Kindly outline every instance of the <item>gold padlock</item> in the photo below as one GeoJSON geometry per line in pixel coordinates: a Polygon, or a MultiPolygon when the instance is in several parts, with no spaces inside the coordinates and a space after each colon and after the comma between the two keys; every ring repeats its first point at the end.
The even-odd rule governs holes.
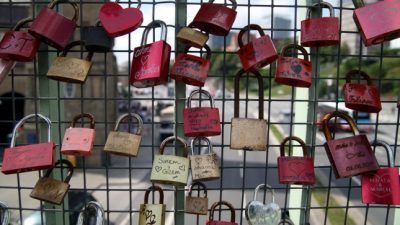
{"type": "Polygon", "coordinates": [[[220,175],[218,160],[218,159],[217,155],[213,152],[212,151],[212,144],[208,138],[204,137],[197,137],[193,139],[192,138],[191,145],[192,154],[190,157],[190,162],[192,174],[192,177],[193,181],[206,181],[210,180],[219,179],[220,175]],[[207,144],[208,148],[208,154],[199,155],[195,155],[194,152],[194,144],[195,140],[199,140],[200,143],[203,139],[207,144]]]}
{"type": "Polygon", "coordinates": [[[162,188],[158,186],[154,185],[154,186],[148,188],[145,193],[144,200],[144,204],[140,205],[139,217],[139,221],[138,225],[164,225],[165,223],[165,210],[166,206],[164,203],[164,196],[162,188]],[[149,195],[151,191],[158,191],[160,195],[159,202],[159,204],[150,204],[148,203],[149,195]]]}
{"type": "Polygon", "coordinates": [[[258,98],[259,106],[259,114],[258,119],[239,118],[239,99],[240,79],[245,72],[242,68],[235,76],[234,99],[234,117],[231,121],[230,149],[245,150],[254,150],[265,151],[267,148],[267,121],[263,119],[264,117],[264,95],[263,80],[261,74],[257,71],[252,72],[258,80],[259,90],[259,100],[258,98]]]}
{"type": "Polygon", "coordinates": [[[194,46],[195,47],[200,48],[200,49],[204,47],[209,38],[208,34],[195,29],[190,27],[183,27],[178,33],[176,37],[178,41],[186,45],[194,46]]]}
{"type": "Polygon", "coordinates": [[[191,214],[207,215],[208,211],[208,206],[207,189],[205,185],[200,182],[196,182],[191,185],[189,189],[188,196],[186,196],[185,212],[191,214]],[[200,190],[203,189],[204,191],[204,197],[192,197],[192,191],[194,186],[198,186],[199,187],[198,191],[200,196],[200,190]]]}
{"type": "Polygon", "coordinates": [[[129,114],[124,114],[119,117],[117,121],[115,126],[114,131],[110,131],[104,149],[105,152],[107,152],[119,155],[130,156],[137,156],[141,141],[141,134],[143,125],[143,121],[139,114],[131,113],[129,114]],[[118,131],[121,121],[128,117],[135,118],[138,123],[136,134],[134,134],[127,132],[122,132],[118,131]]]}
{"type": "Polygon", "coordinates": [[[73,47],[82,45],[83,41],[75,41],[68,44],[60,56],[55,59],[53,63],[49,69],[47,73],[47,77],[55,80],[73,83],[84,83],[91,68],[92,64],[91,60],[93,56],[93,52],[89,52],[85,60],[80,59],[76,58],[66,57],[68,51],[73,47]]]}
{"type": "Polygon", "coordinates": [[[186,185],[188,177],[189,171],[189,160],[187,157],[188,154],[187,145],[184,139],[176,136],[170,136],[163,141],[160,146],[160,155],[155,155],[152,168],[150,180],[156,183],[169,184],[173,185],[178,186],[186,185]],[[165,147],[167,143],[173,141],[181,142],[183,146],[184,153],[184,157],[172,155],[163,155],[165,147]]]}
{"type": "Polygon", "coordinates": [[[64,198],[70,187],[69,182],[73,174],[73,166],[68,160],[62,159],[64,160],[58,160],[54,165],[63,164],[67,165],[68,169],[68,173],[64,181],[59,181],[49,177],[53,169],[47,170],[45,176],[40,178],[35,185],[29,197],[47,202],[60,205],[64,198]]]}

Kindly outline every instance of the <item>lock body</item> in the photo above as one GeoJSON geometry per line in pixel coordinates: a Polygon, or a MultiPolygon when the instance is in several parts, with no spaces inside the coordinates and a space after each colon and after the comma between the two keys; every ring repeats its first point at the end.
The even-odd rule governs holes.
{"type": "Polygon", "coordinates": [[[209,37],[207,34],[195,29],[188,27],[183,27],[178,33],[176,37],[178,41],[186,45],[190,45],[199,48],[203,48],[203,47],[206,43],[208,41],[209,37]]]}
{"type": "Polygon", "coordinates": [[[221,134],[221,130],[219,110],[218,108],[210,107],[197,107],[193,108],[185,108],[183,112],[184,120],[184,132],[185,136],[191,137],[208,136],[216,136],[221,134]]]}
{"type": "Polygon", "coordinates": [[[291,86],[300,87],[310,87],[312,83],[312,65],[310,61],[293,57],[279,56],[277,63],[275,79],[275,82],[291,86]]]}
{"type": "Polygon", "coordinates": [[[3,82],[11,70],[15,67],[16,63],[15,61],[2,59],[0,57],[0,85],[3,82]]]}
{"type": "Polygon", "coordinates": [[[230,148],[233,149],[242,150],[240,149],[246,150],[265,151],[267,148],[267,121],[263,119],[238,118],[237,118],[232,118],[231,123],[231,127],[230,148]]]}
{"type": "Polygon", "coordinates": [[[141,204],[140,207],[139,221],[139,225],[146,225],[150,224],[155,225],[164,225],[165,223],[165,208],[166,208],[165,204],[141,204]]]}
{"type": "Polygon", "coordinates": [[[36,54],[40,44],[40,41],[27,32],[19,31],[9,31],[4,34],[3,38],[0,43],[0,58],[8,60],[21,61],[25,62],[32,61],[36,54]]]}
{"type": "Polygon", "coordinates": [[[365,112],[376,113],[380,112],[382,108],[380,99],[380,95],[378,90],[375,86],[371,85],[363,84],[351,83],[347,83],[343,86],[343,90],[345,105],[347,108],[359,111],[365,112]]]}
{"type": "Polygon", "coordinates": [[[206,215],[208,214],[208,198],[206,197],[198,197],[186,196],[185,208],[185,212],[189,214],[206,215]]]}
{"type": "Polygon", "coordinates": [[[88,27],[84,27],[83,32],[83,38],[85,41],[85,47],[87,51],[94,52],[109,52],[112,48],[114,44],[114,42],[113,38],[109,37],[107,33],[102,26],[92,26],[88,27]]]}
{"type": "Polygon", "coordinates": [[[399,173],[398,168],[390,167],[392,168],[382,168],[382,167],[374,173],[370,174],[364,174],[361,176],[361,180],[362,202],[365,204],[385,204],[396,205],[400,204],[400,186],[399,173]]]}
{"type": "Polygon", "coordinates": [[[283,184],[290,184],[309,185],[313,185],[316,180],[314,172],[314,164],[312,158],[307,157],[287,156],[280,156],[278,159],[278,168],[279,182],[283,184]]]}
{"type": "Polygon", "coordinates": [[[119,155],[128,156],[137,156],[139,149],[141,141],[141,135],[132,134],[127,132],[114,131],[110,131],[106,143],[104,147],[104,151],[119,155]]]}
{"type": "Polygon", "coordinates": [[[209,153],[211,154],[196,155],[192,155],[190,158],[190,165],[192,173],[192,178],[194,182],[201,181],[207,181],[212,180],[219,179],[220,175],[220,174],[217,155],[214,153],[209,153]]]}
{"type": "Polygon", "coordinates": [[[312,18],[301,21],[301,45],[308,47],[317,47],[337,45],[339,44],[339,19],[336,17],[325,17],[321,18],[312,18]]]}
{"type": "Polygon", "coordinates": [[[85,60],[76,58],[66,57],[57,57],[53,62],[47,73],[47,77],[51,79],[72,83],[84,83],[91,68],[93,62],[85,60]]]}
{"type": "Polygon", "coordinates": [[[210,61],[201,57],[193,55],[185,54],[179,54],[171,70],[170,75],[171,73],[171,78],[177,81],[190,85],[203,87],[205,83],[206,79],[207,79],[210,66],[210,61]]]}
{"type": "Polygon", "coordinates": [[[32,198],[51,203],[59,205],[61,204],[64,198],[70,187],[70,185],[61,181],[59,181],[49,177],[41,177],[35,185],[30,195],[32,198]]]}
{"type": "Polygon", "coordinates": [[[87,156],[92,154],[93,145],[94,143],[95,133],[95,129],[87,128],[81,128],[71,127],[66,130],[63,140],[61,149],[61,153],[65,155],[87,156]]]}
{"type": "Polygon", "coordinates": [[[150,179],[152,182],[164,184],[169,184],[177,186],[183,186],[187,184],[187,182],[189,171],[189,159],[185,157],[176,156],[172,155],[156,155],[154,158],[152,170],[150,179]]]}

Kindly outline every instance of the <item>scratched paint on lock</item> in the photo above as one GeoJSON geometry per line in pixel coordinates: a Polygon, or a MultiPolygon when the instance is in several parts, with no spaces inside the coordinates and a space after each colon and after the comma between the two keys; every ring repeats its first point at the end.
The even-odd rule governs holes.
{"type": "Polygon", "coordinates": [[[195,155],[191,156],[191,162],[190,160],[191,165],[192,173],[193,180],[201,180],[218,179],[220,175],[220,174],[217,155],[214,152],[213,154],[201,155],[195,155]]]}
{"type": "Polygon", "coordinates": [[[138,152],[141,140],[141,136],[125,132],[121,132],[111,131],[107,139],[104,149],[107,152],[111,152],[117,154],[132,156],[136,156],[138,152]]]}
{"type": "Polygon", "coordinates": [[[207,215],[208,211],[208,198],[204,197],[195,197],[187,196],[186,199],[185,209],[186,213],[196,214],[207,215]]]}
{"type": "Polygon", "coordinates": [[[78,79],[82,79],[86,77],[90,69],[92,64],[91,62],[79,59],[64,57],[57,57],[54,61],[47,74],[49,76],[61,76],[69,78],[78,79]]]}
{"type": "Polygon", "coordinates": [[[33,198],[49,202],[56,204],[61,204],[62,201],[69,188],[69,184],[47,177],[43,177],[38,180],[38,181],[35,186],[30,195],[33,198]]]}
{"type": "Polygon", "coordinates": [[[296,80],[303,81],[310,83],[311,83],[311,79],[312,77],[311,73],[312,69],[311,64],[309,61],[302,60],[297,58],[289,57],[279,57],[278,61],[277,72],[277,76],[280,77],[285,78],[289,78],[293,80],[293,82],[296,82],[296,80]]]}

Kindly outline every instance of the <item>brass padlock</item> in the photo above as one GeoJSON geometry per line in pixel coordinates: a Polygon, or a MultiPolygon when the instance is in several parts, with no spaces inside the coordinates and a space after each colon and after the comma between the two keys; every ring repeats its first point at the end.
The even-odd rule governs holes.
{"type": "Polygon", "coordinates": [[[9,225],[10,219],[11,218],[9,208],[8,210],[8,205],[5,203],[0,201],[0,224],[3,225],[9,225]]]}
{"type": "Polygon", "coordinates": [[[200,182],[196,182],[191,185],[189,189],[188,196],[186,196],[185,212],[189,214],[207,215],[208,211],[208,205],[207,190],[206,186],[202,183],[200,182]],[[199,196],[200,194],[200,189],[203,189],[204,193],[204,197],[192,197],[192,193],[193,189],[196,186],[200,187],[199,188],[199,196]]]}
{"type": "Polygon", "coordinates": [[[73,174],[73,166],[70,161],[64,159],[62,160],[58,160],[54,165],[62,164],[66,164],[68,168],[68,173],[66,177],[63,181],[56,180],[50,177],[50,175],[53,169],[47,170],[45,176],[40,178],[35,185],[30,195],[30,197],[50,203],[56,204],[60,205],[64,198],[70,187],[69,182],[73,174]]]}
{"type": "Polygon", "coordinates": [[[235,79],[234,96],[234,117],[231,121],[230,149],[245,150],[259,150],[263,151],[267,150],[267,122],[264,118],[264,92],[263,79],[261,75],[257,70],[252,72],[258,80],[259,90],[258,89],[259,95],[258,101],[259,103],[259,114],[258,119],[239,118],[239,94],[240,84],[239,86],[240,79],[245,72],[242,68],[236,75],[235,79]]]}
{"type": "Polygon", "coordinates": [[[176,37],[178,41],[186,45],[194,46],[195,47],[202,49],[210,37],[209,36],[207,33],[204,33],[191,27],[183,27],[178,33],[176,37]]]}
{"type": "Polygon", "coordinates": [[[117,121],[115,126],[114,131],[110,131],[106,143],[104,147],[104,151],[107,152],[119,155],[128,156],[137,156],[141,141],[141,134],[143,125],[143,121],[139,114],[131,113],[129,114],[124,114],[119,117],[117,121]],[[136,135],[128,132],[122,132],[118,131],[121,121],[128,117],[132,117],[136,119],[138,123],[138,128],[137,126],[136,135]]]}
{"type": "Polygon", "coordinates": [[[210,180],[219,179],[220,175],[218,160],[218,159],[217,155],[213,152],[212,151],[212,144],[208,138],[204,137],[197,137],[193,139],[192,138],[191,145],[192,154],[190,157],[190,162],[192,174],[192,177],[193,181],[206,181],[210,180]],[[196,155],[194,153],[194,144],[195,140],[199,140],[200,143],[203,139],[207,144],[208,148],[208,154],[196,155]]]}
{"type": "Polygon", "coordinates": [[[83,210],[79,213],[78,220],[76,225],[87,225],[91,224],[96,225],[105,225],[105,221],[104,219],[105,217],[104,210],[101,204],[95,201],[91,201],[86,204],[86,205],[83,210]]]}
{"type": "Polygon", "coordinates": [[[144,198],[144,204],[140,204],[139,219],[139,224],[137,225],[164,225],[165,223],[165,210],[166,206],[164,203],[164,196],[163,191],[161,187],[155,185],[155,186],[150,187],[146,190],[144,198]],[[149,195],[151,191],[158,191],[160,195],[159,200],[159,204],[149,204],[149,195]]]}

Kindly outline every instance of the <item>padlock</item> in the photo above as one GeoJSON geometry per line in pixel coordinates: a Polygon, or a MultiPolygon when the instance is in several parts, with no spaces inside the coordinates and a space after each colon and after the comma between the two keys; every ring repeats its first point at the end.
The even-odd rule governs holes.
{"type": "Polygon", "coordinates": [[[47,73],[47,77],[51,79],[72,83],[83,83],[86,81],[87,77],[92,65],[93,52],[89,52],[85,60],[77,58],[67,57],[67,54],[70,49],[75,46],[79,46],[84,43],[80,41],[74,41],[69,44],[64,50],[61,55],[54,60],[52,64],[47,73]]]}
{"type": "Polygon", "coordinates": [[[254,198],[253,201],[249,202],[245,210],[245,215],[250,225],[255,225],[278,224],[280,220],[281,214],[281,210],[278,204],[275,203],[274,191],[271,186],[265,184],[261,184],[256,187],[254,194],[254,198]],[[263,188],[271,191],[272,197],[272,203],[265,204],[257,200],[257,195],[260,188],[263,188]]]}
{"type": "Polygon", "coordinates": [[[236,223],[236,219],[235,210],[234,208],[229,202],[225,201],[221,201],[219,202],[215,202],[211,207],[210,216],[209,214],[209,219],[206,223],[206,225],[239,225],[236,223]],[[228,207],[230,211],[231,215],[231,217],[230,222],[226,221],[218,221],[214,220],[214,212],[217,207],[217,206],[221,206],[224,205],[228,207]]]}
{"type": "Polygon", "coordinates": [[[248,118],[239,118],[239,110],[240,106],[239,102],[240,80],[245,72],[242,68],[235,76],[234,93],[234,116],[231,121],[230,149],[242,150],[254,150],[263,151],[267,150],[267,122],[264,118],[264,90],[263,79],[261,75],[258,71],[252,71],[258,81],[258,94],[259,112],[258,119],[248,118]]]}
{"type": "Polygon", "coordinates": [[[390,145],[385,142],[377,140],[372,145],[378,146],[382,146],[386,149],[389,164],[388,167],[382,167],[378,169],[375,173],[361,175],[361,184],[362,202],[366,204],[381,204],[400,205],[400,188],[399,171],[398,167],[395,167],[394,160],[394,153],[390,145]]]}
{"type": "Polygon", "coordinates": [[[131,70],[130,75],[130,84],[138,88],[142,88],[156,86],[156,85],[165,84],[168,80],[171,46],[166,42],[167,34],[167,25],[163,21],[155,20],[147,25],[143,33],[141,44],[141,46],[135,48],[134,50],[131,70]],[[161,40],[155,42],[147,45],[147,40],[148,34],[150,30],[157,27],[161,27],[161,40]]]}
{"type": "Polygon", "coordinates": [[[66,177],[63,181],[56,180],[50,177],[50,175],[54,168],[48,170],[43,178],[42,176],[37,182],[31,192],[30,195],[32,198],[50,203],[60,205],[64,198],[70,187],[69,183],[71,178],[73,174],[73,166],[70,161],[64,159],[62,160],[58,160],[54,165],[63,164],[67,165],[68,169],[68,173],[66,177]]]}
{"type": "Polygon", "coordinates": [[[11,70],[15,67],[16,63],[15,61],[2,59],[0,57],[0,85],[3,82],[11,70]]]}
{"type": "Polygon", "coordinates": [[[83,38],[85,45],[85,49],[90,52],[109,52],[112,48],[114,44],[114,39],[108,36],[107,32],[105,31],[103,26],[101,26],[101,22],[99,21],[98,21],[95,26],[84,27],[83,30],[83,38]]]}
{"type": "Polygon", "coordinates": [[[337,45],[339,44],[339,36],[340,38],[339,29],[339,18],[335,16],[333,7],[330,3],[326,2],[319,2],[321,3],[316,3],[307,9],[307,16],[306,20],[301,21],[301,45],[307,47],[317,47],[337,45]],[[315,18],[311,18],[311,13],[312,9],[318,7],[323,7],[328,8],[330,13],[330,17],[315,18]]]}
{"type": "Polygon", "coordinates": [[[295,44],[289,44],[284,47],[277,61],[275,80],[276,83],[297,87],[310,87],[312,83],[312,63],[308,59],[308,53],[304,48],[299,45],[295,44]],[[291,57],[285,56],[289,49],[300,50],[305,58],[301,59],[296,57],[291,57]]]}
{"type": "Polygon", "coordinates": [[[124,114],[119,117],[117,121],[115,126],[114,131],[110,131],[106,143],[104,147],[104,151],[107,152],[119,155],[128,156],[137,156],[139,149],[141,141],[141,134],[143,125],[143,121],[139,114],[131,113],[129,114],[124,114]],[[128,117],[135,118],[138,123],[137,129],[135,134],[127,132],[122,132],[118,131],[121,121],[128,117]]]}
{"type": "Polygon", "coordinates": [[[53,167],[55,163],[55,159],[54,154],[55,144],[51,140],[51,123],[50,119],[40,114],[31,114],[21,119],[14,127],[10,147],[5,149],[3,157],[2,172],[5,174],[11,174],[31,171],[44,169],[48,169],[53,167]],[[43,143],[33,144],[15,147],[17,132],[24,123],[29,119],[34,117],[38,117],[42,119],[46,122],[48,126],[47,131],[48,138],[47,143],[43,143]]]}
{"type": "Polygon", "coordinates": [[[183,44],[193,46],[199,48],[203,48],[208,40],[209,39],[209,35],[206,33],[196,29],[192,27],[182,27],[178,33],[176,37],[177,40],[183,44]]]}
{"type": "Polygon", "coordinates": [[[254,24],[250,24],[241,29],[238,36],[238,43],[240,48],[237,52],[243,67],[244,71],[248,72],[252,70],[257,70],[275,61],[278,57],[278,55],[274,44],[271,39],[269,35],[265,35],[263,29],[258,25],[254,24]],[[260,37],[244,45],[243,42],[243,36],[246,32],[251,30],[256,30],[260,33],[260,37]]]}
{"type": "Polygon", "coordinates": [[[192,180],[196,182],[197,181],[207,181],[212,180],[219,179],[220,175],[218,160],[217,156],[212,150],[213,147],[211,142],[208,138],[204,137],[197,137],[191,140],[191,146],[192,154],[190,157],[190,163],[192,174],[192,180]],[[196,155],[194,153],[194,142],[197,140],[202,141],[202,140],[206,142],[208,147],[208,154],[204,154],[196,155]]]}
{"type": "Polygon", "coordinates": [[[379,1],[375,3],[369,5],[365,5],[363,0],[352,0],[355,4],[355,9],[353,13],[353,18],[358,28],[361,37],[365,46],[369,46],[379,44],[385,41],[389,41],[400,37],[400,14],[398,13],[400,10],[400,2],[396,0],[387,0],[379,1]]]}
{"type": "Polygon", "coordinates": [[[170,184],[175,186],[179,186],[186,185],[187,183],[189,171],[189,159],[187,158],[188,152],[187,145],[184,139],[180,138],[181,137],[170,136],[163,141],[160,146],[160,155],[155,155],[152,168],[150,180],[156,183],[166,184],[170,184]],[[180,142],[183,146],[183,157],[179,156],[171,155],[164,155],[164,149],[167,143],[172,141],[180,142]]]}
{"type": "Polygon", "coordinates": [[[79,214],[78,218],[77,223],[76,225],[105,225],[105,221],[104,219],[105,217],[104,210],[101,204],[95,201],[89,201],[84,208],[79,214]]]}
{"type": "Polygon", "coordinates": [[[162,188],[158,186],[154,185],[153,185],[146,190],[144,198],[144,204],[140,205],[139,217],[139,221],[138,225],[164,225],[165,223],[165,212],[166,206],[164,203],[164,194],[162,188]],[[149,204],[149,195],[152,190],[153,192],[158,191],[160,195],[159,198],[159,204],[149,204]]]}
{"type": "Polygon", "coordinates": [[[0,200],[0,224],[3,225],[9,225],[9,224],[11,217],[8,205],[4,202],[1,202],[0,200]]]}
{"type": "Polygon", "coordinates": [[[193,20],[189,25],[191,27],[197,28],[208,33],[218,36],[227,36],[236,18],[237,12],[236,13],[237,4],[235,0],[230,0],[233,6],[230,8],[220,4],[213,4],[214,0],[209,0],[209,3],[203,3],[200,8],[193,20]]]}
{"type": "Polygon", "coordinates": [[[221,129],[220,120],[219,109],[215,107],[214,101],[210,93],[204,90],[197,89],[192,91],[187,101],[187,107],[183,109],[184,125],[184,132],[185,136],[191,137],[210,136],[216,136],[221,134],[221,129]],[[191,103],[193,96],[198,93],[206,95],[210,101],[210,107],[196,107],[192,108],[191,103]]]}
{"type": "Polygon", "coordinates": [[[366,136],[364,135],[360,135],[359,131],[353,119],[345,113],[337,111],[335,111],[325,115],[322,121],[322,126],[325,137],[327,141],[324,145],[327,154],[334,171],[336,178],[344,178],[377,171],[379,166],[366,136]],[[329,121],[334,117],[343,119],[349,124],[354,136],[337,139],[333,139],[331,134],[329,121]]]}
{"type": "Polygon", "coordinates": [[[347,108],[363,112],[376,113],[380,112],[382,108],[380,98],[380,94],[378,89],[373,85],[372,81],[368,75],[364,72],[360,70],[350,70],[346,75],[346,82],[343,87],[343,92],[345,104],[347,108]],[[351,83],[352,77],[353,80],[355,75],[358,75],[368,82],[366,84],[351,83]]]}
{"type": "Polygon", "coordinates": [[[191,214],[203,215],[207,215],[208,211],[208,203],[207,190],[206,186],[202,183],[200,182],[196,182],[191,185],[189,189],[188,196],[186,196],[185,211],[186,213],[191,214]],[[200,189],[203,189],[204,193],[204,197],[192,197],[192,193],[193,189],[196,186],[200,187],[199,188],[199,196],[200,194],[200,189]]]}
{"type": "Polygon", "coordinates": [[[285,138],[281,143],[280,148],[280,157],[278,157],[278,168],[279,182],[282,184],[290,184],[309,185],[313,185],[316,180],[314,170],[314,165],[312,157],[309,157],[307,147],[303,140],[298,137],[294,136],[290,136],[285,138]],[[291,156],[289,151],[289,156],[285,156],[285,145],[289,140],[297,141],[301,145],[303,152],[303,156],[291,156]]]}
{"type": "Polygon", "coordinates": [[[40,41],[27,32],[21,31],[20,30],[24,25],[34,20],[31,18],[25,18],[17,23],[13,30],[6,32],[0,42],[0,58],[7,59],[5,60],[23,61],[25,62],[33,60],[36,54],[40,44],[40,41]]]}
{"type": "Polygon", "coordinates": [[[65,155],[86,156],[91,155],[94,143],[95,135],[95,123],[94,116],[88,113],[84,113],[78,115],[74,117],[69,128],[66,129],[63,140],[61,148],[61,153],[65,155]],[[83,128],[85,127],[79,128],[75,127],[75,125],[79,119],[82,119],[86,117],[90,120],[90,128],[83,128]]]}
{"type": "Polygon", "coordinates": [[[79,14],[79,8],[76,2],[71,1],[67,0],[53,0],[47,7],[43,7],[34,20],[29,30],[28,31],[35,37],[49,45],[59,50],[64,50],[73,35],[77,25],[76,24],[79,14]],[[64,3],[64,2],[68,3],[73,7],[74,11],[74,15],[72,19],[68,19],[54,10],[53,10],[55,6],[59,3],[64,3]]]}
{"type": "Polygon", "coordinates": [[[203,87],[207,78],[210,67],[211,51],[207,44],[203,46],[206,50],[206,56],[205,58],[198,56],[187,54],[191,46],[186,46],[185,53],[178,55],[172,68],[170,74],[171,79],[190,85],[196,86],[203,87]]]}

